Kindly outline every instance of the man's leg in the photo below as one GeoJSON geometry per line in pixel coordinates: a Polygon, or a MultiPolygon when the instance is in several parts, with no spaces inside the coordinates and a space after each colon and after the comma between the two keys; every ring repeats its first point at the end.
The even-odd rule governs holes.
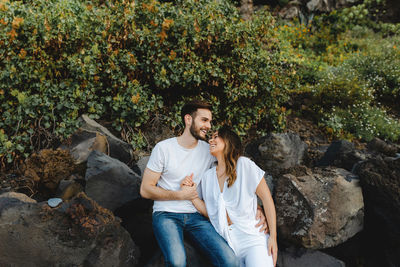
{"type": "Polygon", "coordinates": [[[186,259],[184,247],[183,242],[183,218],[182,214],[166,212],[154,212],[152,217],[153,231],[163,254],[166,266],[182,267],[186,266],[186,259]]]}
{"type": "Polygon", "coordinates": [[[190,216],[186,223],[185,231],[188,235],[203,252],[207,254],[214,266],[227,267],[232,267],[239,266],[239,261],[232,250],[224,239],[217,233],[212,225],[205,217],[198,213],[195,213],[187,215],[190,216]]]}

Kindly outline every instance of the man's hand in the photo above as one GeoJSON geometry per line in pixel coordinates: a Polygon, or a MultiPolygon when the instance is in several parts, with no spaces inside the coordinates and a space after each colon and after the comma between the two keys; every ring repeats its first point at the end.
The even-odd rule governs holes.
{"type": "Polygon", "coordinates": [[[185,185],[181,187],[180,194],[180,199],[183,200],[192,200],[198,198],[198,193],[196,189],[197,186],[194,182],[192,186],[185,186],[185,185]]]}
{"type": "Polygon", "coordinates": [[[269,233],[269,231],[268,224],[267,224],[265,216],[261,207],[258,206],[257,209],[256,216],[256,220],[260,221],[254,226],[257,228],[261,226],[263,226],[260,228],[260,232],[264,232],[265,234],[269,233]]]}

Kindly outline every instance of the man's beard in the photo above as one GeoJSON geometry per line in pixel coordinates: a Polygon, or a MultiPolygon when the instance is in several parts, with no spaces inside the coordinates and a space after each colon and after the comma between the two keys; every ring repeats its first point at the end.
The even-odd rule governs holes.
{"type": "Polygon", "coordinates": [[[196,123],[195,125],[194,121],[190,128],[190,132],[195,139],[200,140],[207,141],[207,137],[206,136],[202,137],[199,132],[200,132],[200,130],[199,128],[196,132],[196,123]]]}

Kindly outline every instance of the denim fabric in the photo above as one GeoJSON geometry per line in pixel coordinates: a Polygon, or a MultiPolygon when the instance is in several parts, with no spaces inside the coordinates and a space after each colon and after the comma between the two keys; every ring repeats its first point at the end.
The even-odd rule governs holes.
{"type": "Polygon", "coordinates": [[[183,235],[186,235],[207,255],[214,266],[227,267],[232,267],[239,266],[239,261],[232,250],[227,243],[215,230],[209,221],[205,217],[198,213],[175,213],[159,211],[153,213],[153,227],[154,233],[164,256],[166,266],[173,266],[175,267],[186,266],[186,258],[183,241],[183,235]]]}

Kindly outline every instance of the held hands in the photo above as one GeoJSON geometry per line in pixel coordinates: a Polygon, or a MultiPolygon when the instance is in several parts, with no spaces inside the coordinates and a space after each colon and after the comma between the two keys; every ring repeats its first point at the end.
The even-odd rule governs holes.
{"type": "Polygon", "coordinates": [[[197,185],[193,182],[193,173],[189,176],[187,176],[182,180],[181,185],[181,191],[180,189],[181,195],[181,199],[184,200],[192,200],[199,197],[196,189],[197,185]]]}

